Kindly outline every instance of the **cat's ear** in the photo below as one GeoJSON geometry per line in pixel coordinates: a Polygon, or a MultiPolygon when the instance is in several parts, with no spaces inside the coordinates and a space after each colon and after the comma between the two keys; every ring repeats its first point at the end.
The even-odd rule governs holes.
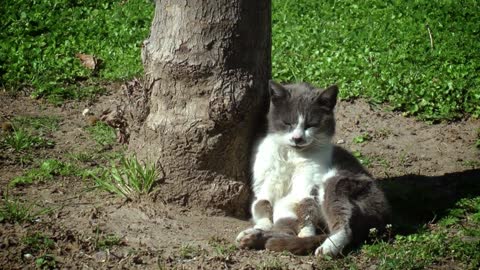
{"type": "Polygon", "coordinates": [[[324,107],[331,111],[333,110],[335,106],[337,101],[338,91],[338,86],[336,85],[331,85],[321,92],[317,98],[316,101],[321,107],[324,107]]]}
{"type": "Polygon", "coordinates": [[[273,103],[281,101],[287,99],[290,95],[287,89],[280,84],[272,80],[269,80],[270,98],[273,103]]]}

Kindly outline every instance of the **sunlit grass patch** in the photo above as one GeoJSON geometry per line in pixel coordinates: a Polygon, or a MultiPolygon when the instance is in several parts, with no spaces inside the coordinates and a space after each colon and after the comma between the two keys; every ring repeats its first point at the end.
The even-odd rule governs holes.
{"type": "Polygon", "coordinates": [[[155,165],[141,164],[136,157],[132,156],[130,157],[122,157],[120,160],[118,165],[113,164],[110,168],[104,168],[103,172],[99,173],[98,175],[92,174],[96,184],[100,188],[123,197],[131,199],[143,194],[148,194],[157,180],[158,174],[157,176],[155,165]]]}
{"type": "Polygon", "coordinates": [[[115,129],[108,125],[102,122],[98,121],[92,126],[86,128],[86,129],[90,134],[91,136],[99,145],[104,146],[113,145],[116,141],[116,134],[115,129]]]}
{"type": "Polygon", "coordinates": [[[100,95],[106,93],[106,89],[102,87],[92,85],[86,86],[67,86],[61,87],[57,86],[53,86],[50,88],[41,88],[36,90],[32,92],[31,97],[36,98],[43,98],[49,102],[55,105],[59,105],[63,104],[67,100],[75,100],[79,101],[84,100],[93,100],[100,95]]]}
{"type": "Polygon", "coordinates": [[[149,0],[115,1],[88,1],[74,2],[66,0],[52,1],[37,1],[33,6],[31,1],[20,0],[16,1],[7,1],[0,6],[3,27],[0,33],[0,85],[10,92],[30,90],[33,98],[41,97],[55,104],[62,104],[64,100],[89,98],[105,90],[97,86],[99,80],[116,80],[130,78],[143,72],[140,57],[141,41],[147,37],[153,13],[153,3],[149,0]],[[92,70],[84,67],[76,57],[78,53],[93,55],[103,61],[99,69],[92,70]]]}
{"type": "Polygon", "coordinates": [[[353,138],[353,142],[357,144],[361,144],[372,140],[372,136],[370,134],[366,133],[362,134],[353,138]]]}
{"type": "Polygon", "coordinates": [[[29,149],[38,148],[43,148],[50,147],[54,146],[54,142],[39,136],[33,135],[28,132],[24,130],[20,129],[21,130],[15,130],[11,133],[6,135],[0,142],[0,145],[3,145],[5,147],[10,148],[17,152],[24,151],[29,149]]]}
{"type": "Polygon", "coordinates": [[[45,182],[53,179],[57,176],[71,176],[75,175],[80,176],[82,173],[82,171],[70,163],[66,163],[55,159],[48,159],[41,162],[40,166],[29,170],[21,176],[14,178],[9,184],[10,186],[25,185],[40,182],[45,182]]]}
{"type": "Polygon", "coordinates": [[[391,1],[371,0],[362,2],[354,1],[273,0],[272,8],[272,77],[281,81],[304,81],[311,82],[321,87],[334,83],[339,84],[341,98],[367,97],[372,103],[387,103],[394,109],[404,111],[406,115],[415,115],[428,120],[456,119],[466,115],[480,116],[480,81],[477,76],[480,65],[480,44],[478,40],[478,31],[480,24],[480,5],[478,1],[426,1],[391,1]]]}
{"type": "Polygon", "coordinates": [[[380,269],[420,269],[427,268],[433,265],[439,265],[451,263],[459,269],[478,269],[480,266],[480,234],[480,197],[468,199],[463,199],[458,202],[454,208],[450,209],[446,216],[434,224],[422,231],[414,234],[406,235],[397,235],[392,242],[379,241],[363,247],[361,254],[366,256],[370,261],[376,263],[380,269]]]}

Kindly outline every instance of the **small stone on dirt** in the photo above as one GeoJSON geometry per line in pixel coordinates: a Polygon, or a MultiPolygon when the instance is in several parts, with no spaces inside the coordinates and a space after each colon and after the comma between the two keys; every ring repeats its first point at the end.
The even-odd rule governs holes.
{"type": "Polygon", "coordinates": [[[28,253],[26,253],[25,255],[24,253],[24,258],[28,260],[32,260],[33,259],[33,255],[28,253]]]}
{"type": "Polygon", "coordinates": [[[107,259],[107,253],[104,251],[100,251],[96,253],[95,254],[94,256],[96,261],[101,262],[105,262],[107,259]]]}
{"type": "Polygon", "coordinates": [[[89,108],[85,108],[82,112],[83,117],[84,116],[91,115],[94,114],[90,112],[89,108]]]}

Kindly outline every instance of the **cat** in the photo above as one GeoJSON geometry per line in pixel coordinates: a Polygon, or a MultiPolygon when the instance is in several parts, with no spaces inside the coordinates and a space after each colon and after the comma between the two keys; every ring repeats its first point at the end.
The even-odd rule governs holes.
{"type": "Polygon", "coordinates": [[[337,101],[338,87],[333,85],[321,90],[307,83],[281,84],[270,80],[270,107],[267,115],[268,129],[267,134],[259,143],[254,154],[253,173],[253,190],[255,197],[251,209],[254,226],[241,232],[235,239],[240,248],[267,249],[277,251],[289,251],[295,254],[306,254],[315,250],[315,255],[338,256],[346,246],[358,243],[366,239],[371,228],[383,229],[389,217],[389,205],[384,195],[366,169],[347,151],[330,143],[335,131],[334,109],[337,101]]]}

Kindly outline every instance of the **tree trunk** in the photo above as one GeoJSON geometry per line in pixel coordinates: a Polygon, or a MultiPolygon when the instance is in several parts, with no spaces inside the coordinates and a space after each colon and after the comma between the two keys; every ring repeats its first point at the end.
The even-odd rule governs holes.
{"type": "Polygon", "coordinates": [[[270,50],[271,44],[270,1],[246,0],[185,1],[177,0],[157,0],[155,14],[149,39],[145,40],[142,55],[145,72],[146,102],[145,118],[140,120],[139,128],[132,134],[129,146],[140,158],[156,164],[164,181],[160,186],[159,196],[169,202],[178,202],[183,205],[201,207],[207,211],[240,216],[245,214],[250,196],[249,186],[250,156],[252,143],[267,108],[267,81],[270,77],[270,50]]]}

